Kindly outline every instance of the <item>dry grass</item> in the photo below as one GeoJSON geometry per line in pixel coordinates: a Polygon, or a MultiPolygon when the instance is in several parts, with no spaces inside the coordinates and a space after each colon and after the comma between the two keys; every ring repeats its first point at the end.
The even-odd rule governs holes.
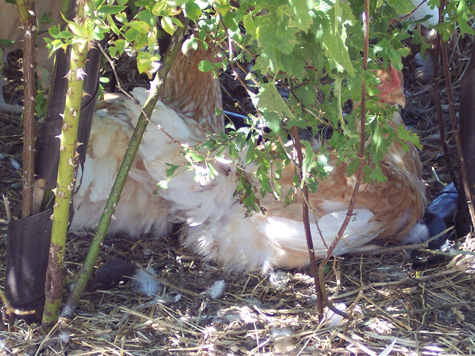
{"type": "MultiPolygon", "coordinates": [[[[315,308],[313,280],[308,270],[284,272],[280,270],[266,277],[250,273],[225,275],[219,267],[204,264],[193,256],[187,256],[175,240],[159,241],[145,238],[135,242],[116,237],[106,241],[98,263],[115,258],[121,258],[155,270],[164,287],[159,296],[145,297],[135,293],[126,284],[112,290],[88,292],[82,297],[74,320],[64,320],[47,335],[43,334],[37,325],[28,326],[24,324],[4,325],[0,333],[0,355],[7,355],[258,355],[315,355],[320,354],[343,355],[369,354],[378,355],[390,350],[392,355],[475,355],[475,264],[473,255],[444,256],[436,263],[416,272],[404,253],[337,258],[327,272],[328,292],[334,302],[351,315],[348,319],[327,316],[329,320],[319,323],[315,308]],[[225,280],[225,291],[223,297],[212,299],[207,291],[218,280],[225,280]]],[[[432,173],[432,166],[442,181],[449,182],[446,166],[440,155],[431,83],[422,85],[409,73],[405,73],[408,99],[407,120],[420,133],[425,149],[421,154],[425,169],[424,176],[429,188],[428,195],[430,199],[442,188],[432,173]]],[[[21,172],[13,162],[21,163],[21,131],[19,118],[2,115],[0,122],[0,193],[8,196],[14,215],[18,213],[21,191],[21,172]]],[[[71,236],[67,246],[67,273],[71,280],[76,274],[88,248],[87,239],[71,236]]],[[[456,90],[471,48],[460,40],[453,44],[452,60],[456,90]]],[[[4,284],[6,222],[3,205],[0,209],[0,233],[5,238],[0,240],[0,283],[4,284]]],[[[460,250],[473,253],[475,248],[474,238],[461,238],[456,247],[460,250]]],[[[235,100],[227,103],[227,109],[236,106],[235,100]]]]}
{"type": "MultiPolygon", "coordinates": [[[[475,350],[475,286],[473,256],[469,267],[465,264],[454,264],[451,258],[422,271],[413,270],[403,254],[337,259],[327,275],[329,293],[335,303],[344,303],[351,317],[345,321],[333,316],[329,322],[319,323],[315,308],[313,281],[307,270],[288,272],[279,271],[267,277],[247,273],[242,275],[223,275],[220,269],[189,258],[178,247],[152,240],[138,241],[117,240],[106,243],[100,259],[122,258],[156,269],[157,279],[165,285],[159,296],[150,298],[138,295],[129,289],[127,284],[113,290],[85,293],[73,321],[64,321],[45,337],[36,325],[31,327],[20,323],[0,331],[0,336],[6,354],[51,355],[59,354],[78,355],[145,355],[180,354],[186,355],[263,354],[304,355],[323,354],[364,354],[377,355],[394,342],[393,355],[423,354],[428,355],[468,355],[475,350]],[[226,284],[224,297],[211,300],[207,291],[216,280],[224,280],[226,284]]],[[[87,241],[72,238],[68,244],[67,273],[75,274],[87,248],[87,241]]]]}

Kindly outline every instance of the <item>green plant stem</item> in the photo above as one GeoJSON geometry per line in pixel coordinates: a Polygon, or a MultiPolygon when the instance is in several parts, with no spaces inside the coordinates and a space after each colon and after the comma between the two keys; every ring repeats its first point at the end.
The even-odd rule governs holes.
{"type": "Polygon", "coordinates": [[[156,77],[151,83],[150,91],[142,112],[138,120],[118,173],[107,202],[96,232],[92,241],[82,269],[80,273],[76,284],[61,314],[62,317],[71,318],[74,310],[89,281],[100,250],[100,247],[105,237],[113,214],[118,203],[129,172],[149,121],[149,118],[155,107],[160,95],[160,89],[165,79],[177,52],[180,48],[179,44],[187,27],[185,23],[184,29],[178,29],[174,36],[174,40],[165,54],[162,62],[162,66],[156,77]]]}
{"type": "MultiPolygon", "coordinates": [[[[366,85],[364,81],[362,81],[360,124],[360,151],[358,155],[359,161],[359,167],[357,172],[355,185],[346,216],[334,240],[330,246],[326,254],[319,267],[319,287],[324,296],[324,301],[329,308],[337,314],[341,315],[347,318],[348,315],[334,307],[332,302],[327,297],[326,293],[324,269],[339,242],[342,238],[345,231],[349,224],[355,205],[360,185],[363,179],[363,174],[365,151],[365,143],[366,103],[366,85]]],[[[368,61],[369,35],[369,0],[365,0],[364,25],[364,35],[363,68],[366,72],[368,61]]]]}
{"type": "MultiPolygon", "coordinates": [[[[69,220],[70,203],[74,184],[74,174],[77,158],[77,137],[85,70],[88,42],[86,38],[76,38],[71,46],[70,68],[63,120],[63,124],[60,137],[60,153],[56,188],[54,189],[55,197],[51,242],[49,253],[49,261],[46,275],[45,298],[45,305],[42,323],[44,327],[49,328],[57,321],[62,297],[64,260],[66,239],[69,220]]],[[[77,4],[78,8],[75,20],[76,24],[83,24],[85,19],[84,12],[84,6],[87,0],[78,0],[77,4]]]]}
{"type": "Polygon", "coordinates": [[[33,11],[33,0],[17,0],[18,9],[22,22],[24,31],[23,54],[23,71],[25,87],[24,92],[23,129],[23,176],[22,199],[22,210],[21,217],[25,218],[32,215],[33,201],[34,173],[34,127],[35,105],[34,101],[35,95],[35,68],[34,64],[35,60],[34,41],[36,18],[33,11]]]}
{"type": "MultiPolygon", "coordinates": [[[[315,253],[311,231],[309,217],[309,207],[308,203],[309,199],[309,193],[307,183],[304,181],[302,192],[304,196],[302,208],[302,217],[306,239],[310,262],[310,265],[316,289],[317,299],[317,309],[320,321],[323,319],[323,298],[324,294],[321,290],[316,266],[316,260],[315,253]]],[[[303,181],[303,154],[297,126],[292,126],[291,131],[292,137],[294,142],[298,157],[300,181],[303,181]]]]}

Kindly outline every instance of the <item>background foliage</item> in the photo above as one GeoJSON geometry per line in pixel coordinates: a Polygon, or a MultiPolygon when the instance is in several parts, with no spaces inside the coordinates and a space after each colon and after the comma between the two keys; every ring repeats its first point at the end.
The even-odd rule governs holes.
{"type": "MultiPolygon", "coordinates": [[[[394,130],[388,123],[391,108],[383,109],[377,105],[376,70],[391,64],[398,69],[402,69],[401,58],[409,53],[404,41],[411,36],[416,43],[424,41],[414,29],[415,21],[402,17],[415,9],[411,0],[370,1],[370,45],[368,57],[368,71],[363,71],[363,17],[364,1],[296,0],[211,0],[207,1],[173,0],[104,1],[98,0],[90,3],[87,10],[88,20],[82,27],[70,21],[67,31],[61,31],[55,27],[50,29],[51,39],[48,44],[53,49],[64,48],[78,37],[102,40],[106,34],[112,33],[114,40],[110,41],[109,54],[113,57],[132,52],[136,54],[138,70],[152,76],[160,59],[157,40],[165,34],[171,35],[188,20],[196,30],[183,44],[183,50],[211,45],[216,49],[219,60],[215,63],[204,61],[200,64],[200,70],[217,72],[230,66],[247,90],[257,112],[250,117],[246,127],[231,131],[229,136],[216,137],[203,145],[207,151],[227,152],[238,162],[256,162],[256,174],[261,184],[260,194],[269,193],[282,194],[277,180],[281,169],[290,159],[283,146],[288,139],[290,128],[295,126],[302,130],[310,129],[315,136],[325,127],[331,127],[333,134],[327,145],[315,154],[308,141],[304,142],[307,158],[304,163],[304,180],[312,191],[319,186],[314,178],[324,176],[328,171],[326,150],[336,150],[339,161],[348,162],[349,173],[355,172],[360,164],[357,156],[359,141],[357,110],[347,109],[361,101],[361,82],[365,82],[369,91],[367,99],[366,136],[365,179],[380,181],[385,179],[379,164],[392,140],[411,141],[418,146],[418,137],[405,130],[394,130]],[[271,148],[280,153],[280,159],[271,160],[271,148]],[[264,150],[248,143],[263,143],[264,150]],[[246,145],[248,150],[244,158],[240,153],[246,145]],[[273,174],[270,179],[267,173],[271,166],[273,174]]],[[[463,34],[474,34],[469,24],[474,12],[472,1],[450,1],[445,13],[446,22],[437,26],[446,40],[456,25],[463,34]]],[[[248,181],[244,179],[240,187],[245,202],[255,210],[257,198],[248,181]]],[[[197,155],[189,151],[190,161],[207,160],[210,176],[214,174],[212,162],[206,154],[197,155]]],[[[438,1],[431,0],[431,6],[438,5],[438,1]]]]}

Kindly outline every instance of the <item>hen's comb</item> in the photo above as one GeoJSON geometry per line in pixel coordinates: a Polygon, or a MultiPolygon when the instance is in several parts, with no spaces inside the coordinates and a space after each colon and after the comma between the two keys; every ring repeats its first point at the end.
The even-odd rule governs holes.
{"type": "Polygon", "coordinates": [[[391,64],[388,69],[382,70],[377,70],[377,76],[380,78],[381,82],[378,86],[380,92],[379,96],[382,102],[393,104],[398,104],[404,107],[405,105],[405,99],[403,89],[403,76],[401,71],[396,70],[391,64]]]}

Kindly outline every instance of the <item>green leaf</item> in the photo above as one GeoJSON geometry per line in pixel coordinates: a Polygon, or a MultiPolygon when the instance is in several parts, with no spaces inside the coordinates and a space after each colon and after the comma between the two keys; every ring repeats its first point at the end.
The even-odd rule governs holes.
{"type": "Polygon", "coordinates": [[[415,6],[411,0],[387,0],[387,3],[396,10],[397,13],[402,14],[406,14],[410,13],[414,10],[415,6]]]}
{"type": "Polygon", "coordinates": [[[169,168],[166,169],[166,177],[168,178],[172,177],[175,172],[175,171],[181,166],[168,163],[165,163],[169,168]]]}
{"type": "Polygon", "coordinates": [[[315,105],[316,101],[316,92],[314,87],[309,85],[304,85],[306,86],[301,86],[297,88],[294,92],[300,102],[305,106],[311,106],[315,105]]]}
{"type": "Polygon", "coordinates": [[[155,27],[156,25],[156,18],[152,13],[151,11],[147,10],[142,10],[136,15],[136,19],[145,22],[148,26],[149,30],[155,27]]]}
{"type": "MultiPolygon", "coordinates": [[[[134,20],[134,21],[129,22],[129,24],[127,25],[131,26],[129,27],[141,33],[148,33],[150,30],[150,25],[143,21],[134,20]]],[[[130,40],[129,42],[131,42],[130,40]]]]}
{"type": "Polygon", "coordinates": [[[293,17],[290,22],[290,26],[297,26],[306,33],[310,26],[313,22],[312,14],[312,10],[314,6],[313,1],[309,0],[289,0],[289,6],[286,12],[293,17]]]}
{"type": "Polygon", "coordinates": [[[117,35],[121,35],[121,31],[120,30],[117,26],[111,15],[107,15],[107,22],[113,32],[117,35]]]}
{"type": "Polygon", "coordinates": [[[160,1],[153,6],[152,11],[153,15],[157,16],[161,16],[166,14],[167,2],[166,0],[161,0],[163,1],[160,1]]]}
{"type": "Polygon", "coordinates": [[[73,37],[73,34],[71,32],[67,31],[62,31],[59,33],[59,37],[68,39],[73,37]]]}
{"type": "Polygon", "coordinates": [[[174,31],[175,33],[175,28],[173,24],[173,22],[171,18],[167,16],[163,16],[161,20],[161,24],[162,28],[170,35],[173,35],[174,31]]]}
{"type": "Polygon", "coordinates": [[[186,3],[187,2],[191,1],[189,0],[168,0],[167,2],[169,6],[178,7],[186,3]]]}
{"type": "Polygon", "coordinates": [[[250,14],[246,14],[243,18],[243,24],[246,31],[248,33],[254,37],[255,35],[256,37],[257,29],[257,28],[254,20],[252,15],[250,14]]]}
{"type": "Polygon", "coordinates": [[[101,5],[97,10],[97,11],[100,16],[117,14],[118,13],[124,11],[126,8],[126,6],[114,5],[101,5]]]}
{"type": "Polygon", "coordinates": [[[68,25],[69,29],[70,28],[74,35],[75,35],[81,38],[88,39],[91,37],[91,32],[90,32],[88,27],[87,24],[82,25],[82,26],[77,24],[74,22],[69,22],[68,25]]]}
{"type": "Polygon", "coordinates": [[[210,61],[206,60],[203,60],[199,63],[198,68],[201,72],[208,72],[212,70],[213,68],[213,67],[210,61]]]}
{"type": "Polygon", "coordinates": [[[127,45],[127,42],[125,40],[121,39],[118,39],[113,42],[114,45],[117,49],[119,53],[120,54],[124,53],[125,49],[127,45]]]}
{"type": "Polygon", "coordinates": [[[137,53],[137,67],[139,71],[139,73],[146,73],[149,77],[150,78],[154,68],[153,63],[156,60],[158,60],[158,58],[147,52],[142,52],[142,51],[137,53]]]}
{"type": "MultiPolygon", "coordinates": [[[[333,64],[333,67],[337,69],[340,73],[343,69],[347,71],[350,76],[355,76],[355,70],[352,64],[349,54],[348,48],[345,43],[346,39],[346,32],[343,26],[338,30],[338,23],[332,23],[330,28],[332,29],[327,34],[323,36],[323,42],[322,44],[328,58],[333,64]],[[341,33],[338,31],[341,30],[341,33]]],[[[335,18],[334,21],[338,21],[335,18]]]]}
{"type": "Polygon", "coordinates": [[[420,143],[419,136],[415,133],[408,130],[403,126],[405,125],[402,125],[398,126],[398,134],[401,139],[406,142],[410,142],[414,144],[418,149],[422,149],[422,145],[420,143]]]}
{"type": "Polygon", "coordinates": [[[57,26],[51,26],[48,30],[49,33],[51,37],[56,38],[59,36],[60,32],[61,32],[59,27],[57,26]]]}
{"type": "Polygon", "coordinates": [[[202,13],[201,9],[200,8],[194,1],[188,1],[185,5],[185,7],[184,12],[187,17],[195,21],[199,19],[202,13]]]}
{"type": "Polygon", "coordinates": [[[459,27],[461,35],[463,36],[466,34],[472,35],[475,33],[471,26],[470,27],[470,23],[469,23],[462,18],[458,22],[459,27]]]}
{"type": "Polygon", "coordinates": [[[219,174],[218,172],[213,165],[208,162],[207,161],[207,165],[206,163],[208,169],[209,169],[212,179],[213,178],[219,174]]]}
{"type": "Polygon", "coordinates": [[[277,90],[277,89],[273,83],[262,84],[257,97],[256,95],[257,100],[256,102],[257,106],[267,111],[274,112],[282,118],[291,118],[293,117],[292,113],[287,105],[277,90]]]}
{"type": "Polygon", "coordinates": [[[204,160],[204,156],[201,154],[197,152],[192,151],[188,151],[186,155],[186,158],[190,158],[195,162],[200,162],[204,160]]]}
{"type": "Polygon", "coordinates": [[[227,29],[228,28],[230,30],[235,31],[239,29],[239,25],[238,20],[236,17],[236,14],[232,12],[227,12],[223,17],[223,22],[227,29]]]}
{"type": "Polygon", "coordinates": [[[141,33],[133,28],[131,28],[125,32],[124,36],[127,42],[131,43],[135,41],[141,34],[141,33]]]}
{"type": "Polygon", "coordinates": [[[118,22],[119,20],[119,22],[124,24],[127,23],[127,15],[123,12],[118,14],[117,14],[113,17],[115,17],[118,22]]]}
{"type": "Polygon", "coordinates": [[[184,26],[182,22],[176,17],[172,17],[171,19],[173,23],[174,24],[179,27],[183,28],[184,26]]]}
{"type": "Polygon", "coordinates": [[[347,167],[347,171],[349,176],[350,176],[356,173],[356,172],[359,168],[360,164],[360,160],[358,159],[354,159],[347,167]]]}

